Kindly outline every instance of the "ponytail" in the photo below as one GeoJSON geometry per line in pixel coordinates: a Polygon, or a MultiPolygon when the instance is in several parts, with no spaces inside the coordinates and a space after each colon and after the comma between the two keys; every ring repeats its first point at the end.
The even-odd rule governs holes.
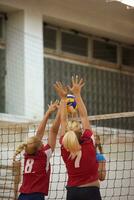
{"type": "Polygon", "coordinates": [[[27,144],[23,143],[21,144],[17,147],[17,148],[13,157],[13,160],[15,160],[16,156],[19,154],[25,149],[26,145],[27,144]]]}
{"type": "Polygon", "coordinates": [[[98,147],[100,153],[103,154],[103,149],[101,144],[99,144],[98,147]]]}
{"type": "Polygon", "coordinates": [[[95,143],[96,149],[97,151],[97,147],[99,151],[102,155],[103,154],[103,150],[100,139],[100,136],[96,135],[96,140],[95,138],[96,141],[96,145],[95,143]]]}
{"type": "Polygon", "coordinates": [[[75,132],[70,130],[71,131],[66,132],[66,133],[63,138],[62,143],[64,147],[64,148],[70,152],[70,156],[73,160],[77,155],[78,157],[78,155],[81,151],[81,145],[80,145],[77,137],[75,132]]]}
{"type": "Polygon", "coordinates": [[[18,146],[14,155],[13,160],[15,160],[16,156],[22,152],[24,149],[27,154],[32,154],[30,155],[37,153],[35,152],[39,149],[38,148],[42,146],[42,142],[41,141],[37,136],[32,136],[34,137],[29,137],[27,143],[23,143],[18,146]],[[34,145],[29,147],[28,143],[29,145],[30,143],[34,143],[34,145]]]}

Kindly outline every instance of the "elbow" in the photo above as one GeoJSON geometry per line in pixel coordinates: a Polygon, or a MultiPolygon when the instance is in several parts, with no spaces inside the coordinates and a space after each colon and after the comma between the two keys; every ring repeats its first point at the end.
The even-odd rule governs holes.
{"type": "Polygon", "coordinates": [[[105,180],[105,176],[100,176],[99,179],[100,181],[104,181],[105,180]]]}
{"type": "Polygon", "coordinates": [[[103,161],[99,162],[98,173],[98,177],[100,181],[104,181],[106,177],[106,162],[105,161],[101,162],[103,161]]]}
{"type": "Polygon", "coordinates": [[[106,171],[102,171],[104,172],[99,172],[98,175],[98,177],[100,181],[104,181],[106,177],[106,171]]]}

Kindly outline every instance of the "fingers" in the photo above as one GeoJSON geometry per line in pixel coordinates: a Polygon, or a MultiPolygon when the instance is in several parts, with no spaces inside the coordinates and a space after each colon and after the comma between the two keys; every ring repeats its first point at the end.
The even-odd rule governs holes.
{"type": "Polygon", "coordinates": [[[57,86],[55,87],[62,88],[63,88],[63,86],[61,82],[60,81],[56,81],[55,85],[57,86]]]}
{"type": "Polygon", "coordinates": [[[81,78],[79,82],[79,84],[82,84],[84,82],[82,78],[81,78]]]}
{"type": "Polygon", "coordinates": [[[85,85],[84,81],[80,86],[81,86],[81,88],[85,85]]]}
{"type": "Polygon", "coordinates": [[[79,78],[78,75],[74,75],[76,76],[72,76],[72,83],[73,85],[78,83],[79,78]]]}
{"type": "Polygon", "coordinates": [[[61,87],[59,83],[57,82],[53,85],[55,90],[56,90],[57,94],[58,94],[61,89],[61,87]]]}
{"type": "Polygon", "coordinates": [[[51,101],[49,105],[48,103],[48,108],[51,109],[51,108],[54,109],[58,108],[59,104],[59,100],[55,100],[54,102],[51,101]]]}
{"type": "Polygon", "coordinates": [[[67,87],[65,87],[62,83],[57,81],[54,85],[54,87],[57,93],[60,98],[65,98],[67,95],[67,87]]]}
{"type": "Polygon", "coordinates": [[[73,93],[77,93],[75,92],[81,91],[81,89],[85,84],[82,78],[80,79],[78,75],[74,75],[76,76],[72,76],[72,87],[69,86],[65,87],[60,81],[56,81],[56,84],[55,82],[54,87],[57,93],[60,98],[66,97],[68,90],[68,89],[73,93]]]}
{"type": "Polygon", "coordinates": [[[55,100],[54,104],[55,102],[55,104],[59,104],[59,100],[55,100]]]}
{"type": "Polygon", "coordinates": [[[75,77],[75,83],[78,84],[79,78],[77,74],[75,77]]]}
{"type": "MultiPolygon", "coordinates": [[[[82,77],[79,81],[79,76],[77,75],[73,76],[72,77],[72,85],[73,85],[77,84],[82,86],[83,88],[84,84],[82,77]]],[[[56,84],[55,82],[54,87],[56,90],[61,89],[65,90],[67,93],[67,88],[71,89],[70,88],[70,87],[67,86],[66,88],[60,81],[56,81],[56,84]]]]}
{"type": "Polygon", "coordinates": [[[82,87],[85,85],[85,84],[82,78],[79,80],[79,76],[77,75],[73,76],[72,77],[72,83],[73,85],[77,84],[82,87]]]}
{"type": "Polygon", "coordinates": [[[55,100],[55,102],[53,104],[57,110],[58,106],[59,108],[59,100],[55,100]]]}
{"type": "Polygon", "coordinates": [[[51,100],[50,105],[55,105],[59,103],[59,100],[55,100],[53,103],[51,100]]]}
{"type": "Polygon", "coordinates": [[[65,90],[65,88],[62,84],[61,82],[57,81],[55,81],[57,82],[53,85],[56,91],[63,90],[65,90]]]}
{"type": "Polygon", "coordinates": [[[50,104],[48,104],[48,108],[50,108],[50,104]]]}
{"type": "Polygon", "coordinates": [[[75,83],[75,79],[73,75],[72,77],[72,83],[74,86],[75,83]]]}

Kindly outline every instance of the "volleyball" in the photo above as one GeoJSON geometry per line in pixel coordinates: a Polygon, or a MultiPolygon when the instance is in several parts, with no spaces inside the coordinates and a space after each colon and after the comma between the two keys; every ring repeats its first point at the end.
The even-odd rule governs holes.
{"type": "Polygon", "coordinates": [[[75,96],[70,94],[68,94],[67,97],[67,111],[69,112],[73,112],[77,110],[77,104],[75,98],[75,96]]]}

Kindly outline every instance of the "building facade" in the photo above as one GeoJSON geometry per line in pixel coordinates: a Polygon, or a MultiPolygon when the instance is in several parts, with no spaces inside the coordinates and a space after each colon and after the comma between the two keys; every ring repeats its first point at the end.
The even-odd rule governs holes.
{"type": "Polygon", "coordinates": [[[84,78],[86,85],[83,91],[83,97],[88,109],[89,115],[104,114],[108,113],[134,111],[134,58],[134,23],[133,25],[134,15],[132,10],[127,10],[126,7],[118,2],[108,4],[106,1],[92,0],[86,0],[84,5],[79,1],[66,1],[62,2],[56,1],[31,0],[27,1],[18,0],[0,0],[0,9],[1,13],[0,24],[1,28],[0,63],[0,112],[15,115],[19,115],[33,119],[40,119],[47,108],[47,104],[52,100],[57,98],[53,88],[53,84],[57,79],[69,84],[73,74],[77,74],[84,78]]]}

